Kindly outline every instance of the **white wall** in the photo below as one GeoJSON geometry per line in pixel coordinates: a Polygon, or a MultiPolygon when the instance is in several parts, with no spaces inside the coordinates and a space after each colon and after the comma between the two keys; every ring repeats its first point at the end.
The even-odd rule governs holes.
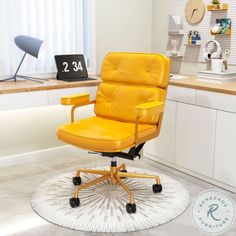
{"type": "MultiPolygon", "coordinates": [[[[165,54],[166,52],[168,40],[168,0],[153,0],[152,25],[152,52],[163,53],[165,54]]],[[[176,60],[172,60],[172,72],[174,73],[191,74],[197,74],[198,71],[209,69],[209,65],[205,63],[189,62],[184,62],[176,60]]],[[[236,66],[229,66],[229,69],[236,70],[236,66]]]]}
{"type": "Polygon", "coordinates": [[[161,6],[159,0],[153,0],[152,13],[152,39],[151,44],[152,48],[152,52],[162,53],[164,54],[166,50],[166,43],[168,39],[168,27],[165,26],[168,22],[168,16],[167,12],[168,8],[168,0],[161,0],[161,6]]]}
{"type": "MultiPolygon", "coordinates": [[[[161,8],[160,5],[160,1],[158,0],[153,0],[152,17],[152,52],[161,53],[165,54],[167,49],[168,37],[168,0],[162,0],[161,3],[161,8]]],[[[174,60],[172,60],[172,72],[175,73],[179,73],[194,74],[201,69],[202,70],[204,70],[206,66],[205,64],[198,63],[182,62],[174,60]]]]}
{"type": "Polygon", "coordinates": [[[150,52],[151,50],[152,12],[152,0],[96,0],[96,49],[97,71],[99,73],[104,56],[109,52],[113,51],[146,52],[150,52]]]}

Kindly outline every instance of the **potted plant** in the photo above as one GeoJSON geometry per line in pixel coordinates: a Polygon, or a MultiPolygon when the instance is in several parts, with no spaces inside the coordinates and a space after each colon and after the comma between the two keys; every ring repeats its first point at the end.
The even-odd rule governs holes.
{"type": "Polygon", "coordinates": [[[220,9],[220,1],[218,0],[212,0],[212,3],[215,9],[220,9]]]}

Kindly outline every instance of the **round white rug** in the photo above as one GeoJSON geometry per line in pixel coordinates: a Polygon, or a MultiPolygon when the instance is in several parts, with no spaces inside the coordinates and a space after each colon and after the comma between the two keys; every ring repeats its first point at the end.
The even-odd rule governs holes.
{"type": "MultiPolygon", "coordinates": [[[[179,182],[165,175],[159,175],[162,183],[163,191],[160,193],[153,193],[152,188],[155,180],[145,179],[133,179],[129,178],[123,180],[128,187],[133,192],[137,209],[136,214],[128,214],[126,211],[126,205],[129,201],[128,194],[118,185],[109,185],[108,181],[98,184],[83,190],[79,194],[80,202],[80,206],[76,208],[71,208],[69,202],[69,198],[73,196],[74,185],[72,183],[73,173],[69,172],[56,176],[42,183],[36,190],[32,197],[31,201],[32,207],[41,217],[50,222],[61,226],[77,230],[93,232],[124,232],[142,230],[161,225],[174,219],[183,213],[188,206],[189,198],[189,194],[183,185],[179,182]]],[[[135,168],[128,168],[128,172],[138,172],[140,173],[158,175],[157,172],[135,168]]],[[[84,183],[97,177],[92,174],[87,174],[81,173],[82,182],[84,183]]],[[[103,167],[97,169],[109,169],[103,167]]]]}

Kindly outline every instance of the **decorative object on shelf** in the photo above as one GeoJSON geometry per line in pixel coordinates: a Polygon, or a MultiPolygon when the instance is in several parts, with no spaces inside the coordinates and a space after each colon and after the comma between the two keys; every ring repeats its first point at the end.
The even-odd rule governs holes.
{"type": "Polygon", "coordinates": [[[220,19],[216,19],[216,24],[212,27],[211,32],[211,34],[216,35],[231,35],[231,19],[229,18],[224,18],[220,19]]]}
{"type": "Polygon", "coordinates": [[[28,54],[36,58],[38,58],[40,49],[43,43],[43,41],[39,39],[28,36],[22,35],[20,35],[14,38],[15,43],[21,50],[25,52],[19,65],[15,73],[12,77],[2,80],[0,80],[0,82],[12,80],[14,80],[15,83],[17,79],[18,78],[22,78],[20,79],[28,80],[40,83],[44,83],[43,82],[39,80],[48,80],[46,79],[38,78],[30,76],[18,75],[18,72],[25,58],[26,54],[28,54]]]}
{"type": "Polygon", "coordinates": [[[227,71],[228,67],[227,62],[227,60],[219,59],[212,59],[211,64],[211,70],[216,73],[220,73],[226,71],[227,71]]]}
{"type": "Polygon", "coordinates": [[[230,49],[225,49],[223,53],[223,54],[225,57],[229,57],[230,53],[230,49]]]}
{"type": "Polygon", "coordinates": [[[226,3],[222,3],[222,4],[218,1],[212,1],[212,4],[207,6],[207,10],[210,11],[227,11],[228,9],[228,4],[226,3]]]}
{"type": "Polygon", "coordinates": [[[169,56],[173,57],[177,57],[179,54],[178,49],[177,51],[178,44],[179,46],[179,41],[177,39],[173,39],[172,38],[171,43],[173,49],[169,52],[169,56]]]}
{"type": "Polygon", "coordinates": [[[198,31],[195,30],[193,31],[190,30],[187,35],[187,44],[185,45],[200,45],[201,39],[201,37],[198,31]]]}
{"type": "Polygon", "coordinates": [[[178,80],[185,79],[188,77],[186,76],[175,74],[170,74],[170,80],[178,80]]]}
{"type": "Polygon", "coordinates": [[[212,4],[217,6],[220,5],[220,1],[218,0],[212,0],[212,4]]]}
{"type": "Polygon", "coordinates": [[[223,54],[222,52],[222,57],[224,61],[225,70],[228,70],[228,60],[230,53],[230,49],[224,49],[223,54]]]}
{"type": "Polygon", "coordinates": [[[221,25],[220,24],[216,24],[212,27],[211,32],[214,34],[220,34],[220,33],[222,29],[221,25]]]}
{"type": "Polygon", "coordinates": [[[208,60],[209,61],[213,59],[220,59],[222,56],[222,48],[220,43],[216,40],[211,40],[207,42],[205,46],[204,55],[205,60],[208,60]],[[214,51],[214,46],[213,48],[209,48],[209,47],[212,43],[215,47],[216,45],[216,51],[214,51]]]}
{"type": "Polygon", "coordinates": [[[211,70],[207,70],[209,71],[202,71],[198,72],[197,77],[198,80],[203,81],[211,82],[216,83],[228,82],[234,80],[232,81],[236,80],[236,72],[230,71],[215,72],[211,70]]]}
{"type": "Polygon", "coordinates": [[[203,18],[205,14],[205,5],[203,1],[201,0],[188,0],[185,7],[185,17],[188,23],[192,24],[196,24],[200,22],[203,18]]]}
{"type": "Polygon", "coordinates": [[[169,23],[168,34],[181,35],[183,35],[184,34],[183,30],[182,17],[178,15],[170,15],[169,18],[169,23]]]}
{"type": "Polygon", "coordinates": [[[223,59],[222,50],[222,48],[219,42],[215,40],[211,40],[205,45],[204,58],[209,61],[211,61],[211,70],[198,72],[198,78],[201,80],[206,80],[216,82],[221,82],[229,80],[236,79],[236,72],[228,71],[228,64],[226,59],[223,59]],[[209,47],[212,43],[214,47],[209,48],[209,47]],[[214,50],[216,46],[216,51],[214,51],[214,50]]]}

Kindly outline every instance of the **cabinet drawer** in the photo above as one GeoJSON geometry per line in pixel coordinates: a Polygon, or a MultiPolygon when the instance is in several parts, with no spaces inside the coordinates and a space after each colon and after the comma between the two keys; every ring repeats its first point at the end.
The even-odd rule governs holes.
{"type": "Polygon", "coordinates": [[[47,91],[40,91],[36,92],[28,92],[18,93],[4,94],[0,95],[0,111],[3,111],[17,109],[22,109],[32,107],[46,106],[48,105],[47,96],[47,91]]]}
{"type": "Polygon", "coordinates": [[[191,104],[195,104],[196,102],[196,90],[194,89],[185,88],[181,87],[173,86],[168,86],[167,99],[179,102],[187,103],[191,104]]]}
{"type": "Polygon", "coordinates": [[[203,106],[211,108],[225,111],[234,112],[236,113],[236,96],[232,95],[218,93],[206,91],[198,90],[197,93],[197,105],[203,106]]]}

